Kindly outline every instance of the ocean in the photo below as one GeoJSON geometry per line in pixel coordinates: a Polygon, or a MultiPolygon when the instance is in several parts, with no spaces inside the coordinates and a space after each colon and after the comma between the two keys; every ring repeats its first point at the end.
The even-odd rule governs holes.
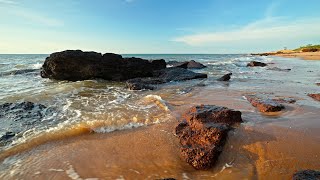
{"type": "MultiPolygon", "coordinates": [[[[171,121],[179,117],[181,112],[191,105],[206,103],[230,106],[243,112],[245,121],[243,125],[244,129],[256,126],[262,127],[273,126],[311,133],[319,145],[320,134],[315,132],[319,130],[319,122],[315,121],[315,117],[319,119],[319,112],[320,104],[307,96],[307,93],[319,93],[319,87],[314,84],[320,81],[320,61],[306,61],[298,59],[291,59],[276,57],[261,57],[242,54],[124,54],[123,57],[138,57],[146,59],[164,59],[168,61],[186,61],[193,60],[203,63],[207,68],[192,71],[208,74],[208,78],[178,82],[170,82],[160,86],[154,91],[134,91],[128,90],[123,82],[111,82],[101,79],[71,82],[46,79],[40,77],[40,68],[48,55],[42,54],[1,54],[0,59],[0,105],[6,103],[16,103],[28,101],[44,105],[43,113],[40,120],[32,123],[15,120],[14,112],[0,112],[0,138],[4,137],[9,132],[14,134],[8,141],[0,144],[0,157],[3,159],[19,153],[27,152],[40,145],[84,134],[107,134],[115,131],[124,132],[133,128],[142,128],[171,121]],[[294,105],[289,105],[286,111],[282,114],[264,115],[256,111],[244,98],[244,93],[259,93],[282,97],[292,97],[298,100],[294,105]],[[246,66],[249,61],[258,61],[268,63],[268,67],[256,67],[252,68],[246,66]],[[229,72],[233,73],[230,82],[222,82],[216,80],[229,72]],[[274,67],[282,69],[292,69],[289,71],[280,71],[274,67]],[[206,86],[198,86],[199,82],[206,86]]],[[[2,172],[0,177],[5,178],[18,176],[10,174],[15,163],[4,163],[1,168],[2,172]]],[[[120,175],[125,176],[125,173],[116,171],[120,175]]],[[[149,174],[155,173],[150,170],[149,174]]]]}

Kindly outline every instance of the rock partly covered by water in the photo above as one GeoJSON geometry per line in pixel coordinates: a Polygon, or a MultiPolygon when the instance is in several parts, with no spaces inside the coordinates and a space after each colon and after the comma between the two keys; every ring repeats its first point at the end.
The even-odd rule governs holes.
{"type": "Polygon", "coordinates": [[[170,61],[167,63],[173,67],[177,67],[187,69],[199,69],[206,68],[206,66],[200,63],[193,60],[189,61],[182,62],[174,61],[170,61]]]}
{"type": "Polygon", "coordinates": [[[80,50],[65,50],[67,51],[58,52],[54,53],[47,57],[42,67],[41,74],[42,78],[48,78],[60,80],[72,80],[70,81],[83,80],[97,78],[101,78],[106,80],[121,81],[139,77],[148,77],[152,76],[153,71],[166,68],[166,62],[163,60],[155,60],[151,61],[138,58],[124,58],[120,55],[111,53],[107,53],[103,55],[101,53],[91,52],[84,52],[80,50]]]}
{"type": "Polygon", "coordinates": [[[308,96],[318,101],[320,101],[320,93],[318,94],[308,94],[308,96]]]}
{"type": "Polygon", "coordinates": [[[53,114],[53,111],[49,109],[45,106],[41,104],[30,102],[22,102],[18,103],[6,103],[0,105],[0,120],[1,126],[4,131],[0,130],[0,144],[4,145],[12,141],[18,134],[26,131],[32,128],[34,128],[37,123],[41,123],[41,121],[45,116],[53,114]]]}
{"type": "Polygon", "coordinates": [[[236,111],[223,107],[212,105],[202,105],[200,106],[195,106],[191,108],[183,115],[181,120],[176,129],[176,135],[179,137],[181,146],[180,151],[182,158],[196,169],[207,169],[212,168],[219,156],[225,143],[228,133],[231,128],[230,125],[242,122],[241,113],[240,111],[236,111]]]}
{"type": "Polygon", "coordinates": [[[259,97],[255,95],[245,95],[246,99],[253,105],[251,106],[257,107],[260,112],[276,112],[280,111],[285,108],[285,107],[276,100],[271,99],[262,97],[259,97]]]}
{"type": "Polygon", "coordinates": [[[276,67],[271,67],[273,68],[268,68],[267,70],[277,71],[284,72],[288,72],[292,70],[290,69],[283,69],[276,67]]]}
{"type": "Polygon", "coordinates": [[[256,61],[252,61],[246,65],[249,67],[254,67],[258,66],[263,67],[268,65],[265,63],[260,62],[256,61]]]}
{"type": "Polygon", "coordinates": [[[225,75],[218,79],[218,81],[229,81],[231,78],[232,73],[229,73],[225,75]]]}
{"type": "Polygon", "coordinates": [[[142,78],[137,78],[126,81],[126,85],[129,89],[134,90],[148,89],[152,90],[155,89],[156,85],[165,83],[173,81],[181,81],[194,79],[207,78],[207,74],[197,73],[194,72],[186,69],[175,67],[170,67],[172,68],[168,68],[154,71],[152,74],[152,77],[142,78]]]}
{"type": "Polygon", "coordinates": [[[302,170],[297,172],[293,175],[292,180],[320,180],[320,171],[310,170],[302,170]]]}

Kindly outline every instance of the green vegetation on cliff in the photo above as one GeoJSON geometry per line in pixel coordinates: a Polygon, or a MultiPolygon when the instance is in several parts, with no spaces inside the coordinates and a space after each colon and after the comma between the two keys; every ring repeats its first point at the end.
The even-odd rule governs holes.
{"type": "Polygon", "coordinates": [[[303,52],[313,52],[320,51],[320,45],[315,45],[309,44],[305,46],[302,46],[294,50],[294,51],[303,52]]]}

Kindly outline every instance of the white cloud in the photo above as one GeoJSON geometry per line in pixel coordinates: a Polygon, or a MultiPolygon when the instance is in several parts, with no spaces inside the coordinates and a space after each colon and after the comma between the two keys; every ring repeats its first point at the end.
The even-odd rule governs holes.
{"type": "Polygon", "coordinates": [[[251,43],[249,42],[255,43],[258,41],[262,42],[265,41],[275,41],[282,40],[282,41],[306,38],[315,37],[319,38],[320,26],[320,18],[308,18],[291,21],[283,18],[267,18],[246,25],[242,27],[228,31],[220,32],[199,33],[178,37],[173,39],[173,41],[185,43],[192,46],[199,46],[217,43],[229,43],[236,42],[251,43]]]}
{"type": "Polygon", "coordinates": [[[15,4],[19,4],[15,1],[11,0],[0,0],[0,5],[1,3],[4,4],[10,4],[14,5],[15,4]]]}

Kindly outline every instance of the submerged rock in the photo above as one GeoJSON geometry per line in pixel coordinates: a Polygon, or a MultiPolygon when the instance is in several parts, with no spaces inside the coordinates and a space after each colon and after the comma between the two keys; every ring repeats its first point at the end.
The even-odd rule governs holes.
{"type": "Polygon", "coordinates": [[[150,61],[138,58],[123,58],[121,55],[109,53],[104,54],[93,52],[84,52],[80,50],[65,50],[67,51],[58,52],[54,53],[47,57],[42,67],[41,74],[42,78],[47,78],[61,80],[69,80],[73,81],[90,79],[97,78],[101,78],[107,80],[121,81],[139,77],[147,77],[152,76],[153,71],[166,68],[166,62],[163,60],[158,60],[150,61]]]}
{"type": "Polygon", "coordinates": [[[232,73],[229,73],[225,75],[218,79],[218,81],[229,81],[231,78],[232,73]]]}
{"type": "Polygon", "coordinates": [[[276,112],[280,111],[285,108],[283,105],[274,100],[266,98],[267,99],[256,97],[258,96],[250,95],[245,95],[246,99],[253,105],[251,106],[257,107],[260,112],[276,112]]]}
{"type": "Polygon", "coordinates": [[[252,61],[246,65],[248,66],[246,67],[254,67],[258,66],[263,67],[268,65],[265,63],[260,62],[256,61],[252,61]]]}
{"type": "Polygon", "coordinates": [[[308,94],[308,96],[318,101],[320,101],[320,94],[308,94]]]}
{"type": "Polygon", "coordinates": [[[174,61],[169,61],[168,63],[174,67],[177,67],[187,69],[199,69],[206,68],[206,66],[200,63],[193,60],[189,61],[182,62],[174,61]]]}
{"type": "Polygon", "coordinates": [[[2,126],[2,130],[0,130],[0,145],[4,145],[11,142],[19,133],[24,132],[30,129],[35,127],[36,124],[41,123],[41,120],[46,116],[54,113],[44,105],[30,102],[22,102],[20,103],[6,103],[0,105],[0,121],[2,126]]]}
{"type": "Polygon", "coordinates": [[[221,107],[213,105],[203,105],[199,106],[195,106],[189,109],[182,117],[181,122],[177,125],[176,130],[176,135],[179,137],[181,146],[180,151],[182,158],[196,169],[207,169],[212,168],[219,156],[225,143],[228,133],[230,129],[230,125],[242,122],[241,112],[232,110],[225,107],[221,107]]]}
{"type": "Polygon", "coordinates": [[[319,180],[320,178],[320,171],[310,170],[302,170],[297,172],[293,175],[292,180],[319,180]]]}
{"type": "Polygon", "coordinates": [[[148,89],[152,90],[155,89],[156,85],[165,83],[173,81],[181,81],[195,79],[203,78],[207,78],[207,75],[205,74],[200,73],[196,73],[186,69],[174,67],[170,68],[168,68],[154,71],[152,75],[152,77],[142,78],[137,78],[126,81],[126,85],[129,89],[134,90],[148,89]]]}
{"type": "Polygon", "coordinates": [[[288,72],[292,70],[290,69],[283,69],[276,67],[271,67],[273,68],[269,68],[266,70],[270,70],[284,72],[288,72]]]}

